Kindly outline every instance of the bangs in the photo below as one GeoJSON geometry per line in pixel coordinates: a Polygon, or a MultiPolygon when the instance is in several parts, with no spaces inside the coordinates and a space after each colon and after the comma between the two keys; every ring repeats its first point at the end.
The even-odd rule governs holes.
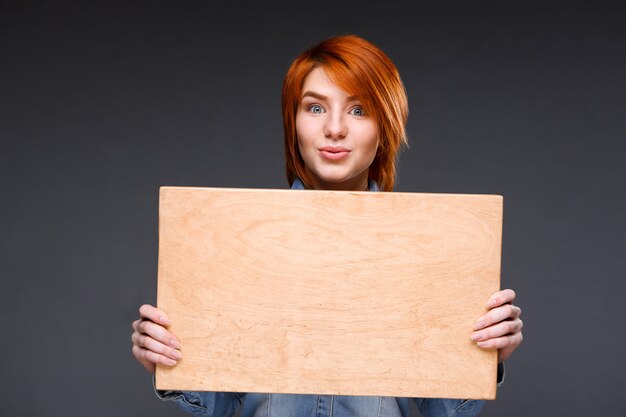
{"type": "Polygon", "coordinates": [[[324,69],[329,79],[341,89],[361,102],[366,114],[374,117],[380,122],[375,97],[370,93],[371,89],[367,81],[367,74],[361,72],[353,67],[349,68],[347,64],[341,60],[334,57],[327,57],[324,61],[315,66],[324,69]]]}

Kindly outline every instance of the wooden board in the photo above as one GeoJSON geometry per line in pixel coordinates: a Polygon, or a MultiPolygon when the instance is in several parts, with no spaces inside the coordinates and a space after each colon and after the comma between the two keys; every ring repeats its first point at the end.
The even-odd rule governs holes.
{"type": "Polygon", "coordinates": [[[495,399],[497,352],[478,349],[469,339],[475,320],[486,311],[484,305],[489,296],[500,288],[502,196],[483,195],[170,187],[161,187],[159,211],[158,304],[171,318],[171,330],[181,341],[183,358],[175,368],[157,367],[156,388],[186,390],[489,399],[495,399]]]}

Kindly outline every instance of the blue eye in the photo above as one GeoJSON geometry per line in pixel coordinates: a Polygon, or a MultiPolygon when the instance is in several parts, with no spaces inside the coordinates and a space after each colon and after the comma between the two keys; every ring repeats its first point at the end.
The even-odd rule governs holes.
{"type": "Polygon", "coordinates": [[[314,114],[320,114],[324,112],[324,108],[319,105],[315,104],[308,106],[309,113],[310,112],[314,114]]]}
{"type": "Polygon", "coordinates": [[[365,116],[365,113],[362,107],[354,107],[354,108],[350,110],[350,114],[355,115],[353,116],[358,116],[360,117],[365,116]]]}

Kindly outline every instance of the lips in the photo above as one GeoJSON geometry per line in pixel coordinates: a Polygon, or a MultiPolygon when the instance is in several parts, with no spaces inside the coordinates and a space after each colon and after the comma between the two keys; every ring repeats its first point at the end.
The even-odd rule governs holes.
{"type": "Polygon", "coordinates": [[[348,149],[338,146],[326,146],[318,149],[320,153],[323,158],[331,160],[339,160],[347,157],[350,151],[348,149]]]}

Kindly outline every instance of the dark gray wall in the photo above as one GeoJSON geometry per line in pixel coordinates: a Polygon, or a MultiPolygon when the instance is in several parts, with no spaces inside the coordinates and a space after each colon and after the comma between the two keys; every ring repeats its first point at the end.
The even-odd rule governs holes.
{"type": "Polygon", "coordinates": [[[352,32],[366,37],[386,50],[400,69],[410,97],[410,147],[400,158],[398,191],[421,192],[497,193],[505,196],[503,286],[517,289],[525,323],[525,343],[508,363],[506,383],[483,411],[483,416],[621,416],[626,377],[625,334],[622,316],[626,278],[626,15],[621,7],[597,3],[443,1],[415,5],[384,2],[294,2],[288,6],[219,1],[54,2],[0,1],[0,279],[0,416],[151,416],[182,415],[171,403],[161,403],[152,393],[150,378],[130,355],[130,325],[140,304],[156,302],[157,194],[160,185],[284,188],[279,83],[291,59],[304,48],[330,35],[352,32]]]}

